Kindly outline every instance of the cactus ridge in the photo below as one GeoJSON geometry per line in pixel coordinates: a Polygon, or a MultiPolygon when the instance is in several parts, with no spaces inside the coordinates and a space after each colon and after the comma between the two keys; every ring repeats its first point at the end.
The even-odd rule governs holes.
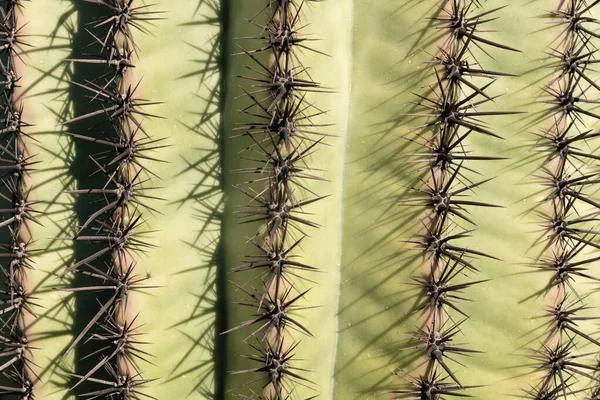
{"type": "Polygon", "coordinates": [[[247,384],[231,389],[243,398],[298,399],[297,388],[301,386],[313,392],[315,384],[306,376],[310,371],[298,367],[299,335],[313,337],[312,333],[299,321],[299,314],[316,307],[306,303],[306,295],[310,289],[300,291],[297,286],[298,279],[312,284],[307,274],[316,272],[319,268],[303,262],[298,251],[310,228],[320,227],[307,210],[311,205],[327,197],[317,194],[311,187],[311,181],[322,180],[319,169],[311,167],[311,160],[328,135],[322,131],[330,125],[312,121],[325,117],[326,111],[319,108],[310,100],[317,94],[332,91],[315,81],[303,61],[303,54],[309,52],[327,56],[311,46],[317,40],[303,34],[304,22],[303,11],[308,2],[301,0],[270,0],[258,15],[249,18],[249,23],[257,27],[257,35],[240,38],[239,50],[236,55],[246,57],[249,63],[246,67],[250,74],[237,76],[244,83],[240,97],[250,103],[240,111],[249,120],[236,125],[234,138],[247,140],[248,145],[239,156],[252,166],[231,171],[250,177],[235,187],[248,198],[248,204],[237,212],[240,224],[260,224],[260,229],[248,240],[259,254],[247,254],[245,262],[232,270],[237,273],[256,272],[253,279],[235,287],[244,298],[239,304],[256,309],[252,318],[229,329],[223,333],[244,330],[250,331],[244,341],[254,349],[255,355],[249,358],[262,366],[231,372],[235,374],[250,374],[254,377],[247,384]],[[251,385],[257,382],[263,385],[259,391],[251,385]]]}
{"type": "Polygon", "coordinates": [[[478,188],[494,178],[488,178],[474,182],[468,176],[476,171],[470,164],[474,161],[488,162],[502,160],[503,157],[481,156],[465,149],[471,135],[481,135],[496,139],[503,137],[488,127],[486,117],[520,114],[513,111],[487,111],[483,109],[498,97],[489,95],[489,88],[499,76],[514,76],[504,71],[489,71],[477,58],[480,53],[491,57],[488,50],[520,51],[489,39],[486,27],[504,7],[484,11],[480,2],[455,0],[441,3],[438,16],[433,17],[433,29],[440,31],[437,52],[428,63],[432,67],[435,80],[426,94],[413,93],[419,99],[415,104],[422,110],[406,115],[427,121],[410,130],[414,136],[407,139],[421,147],[408,155],[419,165],[421,187],[411,187],[412,195],[398,202],[401,207],[421,207],[425,210],[419,224],[424,228],[412,238],[402,241],[422,254],[426,270],[421,277],[413,277],[414,284],[421,288],[424,299],[416,304],[414,311],[425,317],[418,331],[404,350],[421,349],[426,359],[410,371],[399,370],[395,373],[405,382],[401,388],[391,391],[397,400],[415,398],[436,400],[454,396],[469,397],[467,390],[476,389],[479,385],[463,385],[451,363],[464,366],[457,356],[468,356],[480,352],[468,347],[467,343],[455,343],[456,335],[464,335],[461,325],[470,317],[458,304],[468,300],[463,293],[473,286],[488,281],[472,278],[479,271],[478,264],[480,259],[499,260],[495,256],[457,244],[455,241],[476,235],[475,224],[468,211],[474,208],[497,208],[502,206],[490,202],[469,200],[469,196],[478,188]],[[490,81],[481,85],[472,81],[485,77],[490,81]]]}
{"type": "Polygon", "coordinates": [[[596,361],[590,364],[589,357],[597,355],[597,350],[589,352],[586,345],[600,346],[600,342],[578,324],[598,319],[587,311],[593,309],[587,303],[588,293],[580,293],[579,281],[599,281],[590,267],[600,258],[596,253],[600,247],[596,241],[598,214],[600,210],[600,203],[594,198],[592,188],[600,182],[600,177],[593,169],[599,157],[589,150],[599,134],[588,128],[600,118],[594,109],[593,91],[600,89],[590,74],[597,63],[595,41],[599,36],[589,28],[598,21],[589,13],[599,3],[571,0],[544,15],[560,33],[547,53],[553,60],[549,66],[553,71],[553,78],[541,89],[546,98],[542,100],[546,106],[543,116],[550,127],[535,133],[535,149],[543,155],[542,173],[536,177],[546,193],[540,202],[547,209],[540,213],[543,220],[543,253],[528,267],[553,274],[541,293],[545,294],[548,303],[545,307],[548,316],[545,337],[540,347],[530,358],[536,362],[540,376],[536,386],[526,391],[529,398],[565,398],[583,393],[591,399],[597,398],[600,370],[596,361]]]}
{"type": "Polygon", "coordinates": [[[160,212],[147,204],[148,200],[161,200],[152,194],[157,188],[149,184],[156,175],[145,166],[148,161],[162,161],[150,154],[165,147],[163,138],[154,139],[144,127],[143,119],[160,117],[145,110],[160,103],[140,98],[141,80],[133,82],[130,74],[141,51],[134,41],[136,33],[147,33],[149,24],[162,17],[162,12],[154,10],[151,5],[137,5],[131,0],[98,0],[89,2],[98,6],[96,17],[87,22],[93,52],[83,57],[66,59],[80,67],[97,66],[103,71],[101,75],[83,82],[71,82],[73,86],[84,92],[91,101],[92,110],[62,122],[67,128],[69,137],[94,147],[94,153],[88,161],[94,175],[101,177],[102,186],[81,188],[68,192],[100,205],[83,220],[73,236],[57,239],[92,245],[94,250],[74,261],[60,276],[84,275],[90,283],[84,286],[64,286],[57,289],[70,293],[98,294],[96,311],[62,355],[61,360],[80,348],[75,355],[81,360],[92,360],[90,368],[82,373],[73,373],[70,390],[88,398],[127,399],[155,398],[143,393],[143,386],[154,380],[143,378],[142,365],[151,363],[152,355],[143,349],[146,344],[141,338],[143,324],[137,322],[138,314],[133,312],[130,302],[132,292],[156,287],[147,284],[148,276],[142,276],[136,271],[138,255],[155,246],[148,241],[153,231],[145,228],[144,212],[160,212]]]}
{"type": "Polygon", "coordinates": [[[36,347],[29,333],[30,319],[36,317],[34,310],[36,297],[29,290],[27,282],[28,270],[33,269],[32,254],[32,245],[34,241],[31,230],[31,224],[39,224],[38,219],[42,213],[36,209],[37,202],[31,199],[30,175],[38,161],[35,154],[31,154],[29,147],[33,139],[27,130],[30,126],[24,119],[24,103],[19,91],[21,77],[19,71],[24,63],[23,56],[30,45],[26,42],[25,25],[21,20],[21,10],[25,5],[23,1],[8,1],[0,7],[0,72],[2,76],[2,93],[0,103],[2,114],[0,121],[0,173],[2,177],[2,190],[0,196],[2,203],[0,227],[4,233],[5,241],[0,246],[0,258],[3,277],[0,292],[0,372],[5,380],[0,388],[0,395],[27,400],[36,398],[35,383],[40,380],[33,368],[38,366],[33,360],[36,347]]]}

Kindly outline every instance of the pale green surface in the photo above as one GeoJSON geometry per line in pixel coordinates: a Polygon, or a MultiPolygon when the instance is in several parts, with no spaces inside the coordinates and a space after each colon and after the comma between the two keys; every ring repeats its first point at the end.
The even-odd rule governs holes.
{"type": "Polygon", "coordinates": [[[216,17],[215,12],[205,5],[195,13],[199,0],[176,1],[162,0],[156,3],[155,9],[165,11],[166,20],[157,22],[151,36],[137,36],[142,53],[138,74],[143,77],[142,97],[166,103],[153,109],[165,120],[144,121],[152,135],[169,138],[167,142],[173,147],[157,151],[154,155],[170,164],[155,164],[148,166],[162,177],[162,182],[153,181],[156,185],[164,188],[156,192],[168,201],[151,203],[164,215],[148,216],[150,228],[161,230],[153,235],[153,241],[158,247],[140,261],[140,271],[151,273],[153,283],[163,287],[151,290],[150,295],[136,295],[133,303],[146,327],[147,339],[154,344],[149,349],[155,357],[155,366],[145,366],[146,377],[161,378],[156,384],[150,385],[147,393],[161,399],[206,399],[205,391],[213,391],[212,362],[212,340],[214,336],[214,311],[211,307],[215,298],[214,287],[215,265],[210,261],[220,226],[218,218],[211,219],[202,235],[197,232],[204,226],[204,213],[215,211],[221,197],[217,182],[218,172],[209,170],[217,165],[214,161],[195,164],[216,150],[215,138],[217,134],[210,124],[219,124],[218,115],[194,132],[187,127],[197,125],[206,109],[210,113],[216,108],[215,104],[206,105],[209,94],[218,82],[219,74],[197,75],[181,78],[207,67],[200,61],[209,58],[201,51],[209,51],[219,31],[218,23],[203,23],[216,17]],[[207,197],[199,194],[208,190],[214,190],[207,197]],[[199,339],[207,329],[208,339],[199,339]],[[204,139],[199,132],[205,132],[209,137],[204,139]],[[193,49],[186,41],[203,50],[193,49]],[[198,298],[203,293],[207,293],[203,299],[198,298]]]}
{"type": "MultiPolygon", "coordinates": [[[[414,177],[400,153],[413,151],[414,147],[403,150],[409,128],[424,122],[407,118],[397,127],[381,123],[412,111],[410,102],[417,101],[412,92],[423,93],[425,84],[435,81],[430,68],[421,62],[431,59],[421,49],[434,53],[436,49],[430,44],[431,30],[422,31],[435,11],[436,1],[365,0],[355,5],[354,60],[349,149],[346,173],[343,260],[339,324],[341,329],[336,370],[336,399],[379,399],[391,397],[386,392],[404,382],[389,373],[401,365],[407,370],[406,360],[413,352],[398,353],[417,323],[417,316],[407,315],[417,300],[415,288],[407,285],[411,276],[419,273],[418,263],[407,261],[417,253],[405,251],[399,240],[408,238],[415,230],[416,217],[407,210],[399,210],[394,203],[414,177]]],[[[463,307],[472,318],[463,325],[466,338],[458,338],[486,354],[458,358],[467,368],[451,364],[464,385],[490,385],[470,392],[478,399],[502,399],[520,395],[534,377],[526,366],[530,347],[538,349],[541,330],[534,331],[542,322],[544,300],[540,296],[520,304],[523,299],[544,286],[549,276],[543,273],[522,274],[528,270],[521,265],[538,254],[528,247],[536,240],[539,218],[534,212],[527,212],[541,196],[531,196],[541,187],[525,177],[540,163],[521,164],[527,158],[532,136],[527,133],[547,125],[527,126],[532,116],[485,117],[493,129],[507,140],[501,141],[472,134],[467,142],[475,154],[511,157],[509,161],[490,162],[472,161],[468,165],[482,174],[474,180],[497,176],[495,180],[477,189],[472,199],[505,205],[505,209],[472,209],[472,219],[480,226],[471,239],[464,241],[468,246],[502,258],[503,262],[482,259],[475,264],[482,272],[474,278],[492,280],[464,291],[474,302],[463,307]]],[[[518,1],[497,13],[500,19],[488,25],[500,32],[485,34],[488,38],[521,49],[522,54],[490,50],[496,61],[483,55],[479,58],[484,68],[522,75],[518,78],[501,78],[489,88],[492,94],[507,94],[484,108],[536,112],[541,106],[529,104],[537,98],[550,70],[536,70],[549,59],[543,52],[556,35],[555,31],[540,32],[546,21],[538,16],[556,3],[518,1]]],[[[485,9],[506,5],[507,1],[487,1],[485,9]]],[[[596,332],[591,324],[584,327],[586,332],[596,332]]],[[[591,288],[587,283],[583,293],[591,288]]],[[[590,298],[591,305],[598,301],[590,298]]]]}

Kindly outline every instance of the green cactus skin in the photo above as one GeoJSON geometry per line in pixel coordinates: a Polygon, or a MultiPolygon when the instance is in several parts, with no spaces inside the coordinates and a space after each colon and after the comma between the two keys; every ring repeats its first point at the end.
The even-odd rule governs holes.
{"type": "MultiPolygon", "coordinates": [[[[423,121],[400,117],[414,111],[410,102],[434,79],[427,62],[436,51],[428,21],[439,5],[436,1],[382,0],[337,0],[305,5],[306,31],[322,39],[314,46],[332,57],[306,53],[302,57],[316,79],[336,92],[313,97],[320,108],[331,110],[323,119],[331,136],[310,161],[328,181],[314,182],[314,192],[331,196],[307,209],[322,227],[311,230],[302,248],[304,261],[319,268],[305,302],[322,307],[304,313],[302,321],[316,338],[305,337],[297,350],[321,399],[388,399],[403,382],[392,373],[417,362],[412,353],[399,352],[420,320],[411,312],[418,299],[418,291],[407,283],[420,271],[422,261],[401,242],[416,232],[420,209],[399,208],[397,203],[415,183],[414,168],[402,154],[416,149],[404,139],[410,129],[423,121]]],[[[146,128],[172,145],[156,154],[170,163],[148,163],[163,180],[154,182],[166,200],[148,203],[163,214],[146,214],[156,247],[140,258],[139,272],[151,274],[150,283],[161,287],[133,295],[132,306],[138,311],[155,364],[143,366],[146,377],[157,378],[144,392],[159,399],[235,399],[229,390],[248,380],[227,372],[246,368],[249,348],[241,342],[248,332],[219,335],[252,314],[235,303],[241,296],[230,282],[245,283],[250,278],[230,272],[247,252],[246,237],[254,234],[255,227],[240,225],[235,214],[246,202],[245,196],[231,186],[244,179],[231,171],[244,165],[237,153],[246,145],[232,135],[244,103],[237,79],[248,59],[234,55],[239,37],[257,33],[248,21],[266,2],[250,0],[228,0],[216,12],[211,1],[185,0],[159,0],[155,8],[167,11],[167,19],[155,22],[152,34],[135,38],[142,51],[135,75],[143,78],[142,96],[163,101],[158,113],[166,119],[143,121],[146,128]],[[206,109],[214,111],[205,123],[193,131],[206,109]],[[210,58],[208,73],[201,73],[210,58]]],[[[476,234],[463,242],[471,248],[495,254],[503,261],[479,260],[477,279],[491,279],[469,289],[464,309],[471,317],[463,326],[469,347],[485,352],[462,360],[466,367],[456,368],[465,385],[487,385],[469,392],[478,399],[495,400],[519,396],[541,376],[530,369],[532,351],[538,349],[543,331],[544,297],[528,297],[543,288],[552,274],[531,271],[524,266],[541,252],[542,246],[531,247],[539,236],[540,217],[534,213],[544,195],[534,176],[541,166],[533,157],[531,133],[548,125],[535,117],[543,109],[541,87],[550,80],[548,46],[561,32],[548,26],[544,12],[557,6],[556,2],[518,0],[502,10],[488,37],[520,49],[522,55],[490,50],[495,59],[483,58],[486,68],[515,74],[519,77],[500,77],[490,88],[490,95],[503,94],[485,110],[524,111],[528,114],[486,118],[491,130],[504,136],[504,141],[473,135],[468,144],[475,154],[509,157],[509,161],[472,162],[483,177],[497,177],[470,195],[474,201],[489,201],[506,206],[501,209],[473,209],[470,216],[479,225],[476,234]]],[[[60,366],[53,364],[72,339],[72,303],[56,287],[56,276],[72,254],[72,249],[51,239],[73,230],[73,197],[64,192],[75,187],[69,172],[71,141],[60,129],[57,115],[67,102],[68,80],[63,77],[77,15],[70,0],[30,0],[24,10],[30,49],[22,84],[27,93],[26,107],[40,162],[32,177],[33,195],[47,213],[33,229],[36,253],[29,283],[36,291],[39,317],[30,326],[38,348],[34,356],[42,381],[36,384],[36,399],[75,399],[67,394],[65,371],[71,371],[70,359],[60,366]]],[[[490,0],[483,5],[488,10],[508,4],[504,1],[490,0]]],[[[297,399],[304,399],[316,392],[299,387],[297,399]]],[[[579,325],[584,332],[596,332],[594,321],[579,325]]],[[[600,305],[598,293],[588,296],[587,304],[600,305]]],[[[583,294],[595,286],[579,282],[583,294]]]]}

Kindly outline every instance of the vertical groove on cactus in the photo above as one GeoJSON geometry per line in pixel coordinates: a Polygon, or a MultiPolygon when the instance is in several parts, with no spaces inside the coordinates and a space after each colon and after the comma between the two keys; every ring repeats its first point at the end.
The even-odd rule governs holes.
{"type": "Polygon", "coordinates": [[[159,212],[146,204],[149,199],[158,200],[148,182],[157,176],[143,165],[147,161],[158,161],[147,153],[165,147],[161,138],[155,139],[144,129],[143,119],[158,117],[146,111],[146,107],[159,104],[140,98],[141,82],[131,73],[140,51],[133,38],[138,32],[147,33],[148,23],[161,17],[161,13],[142,3],[131,0],[101,0],[90,1],[95,9],[95,18],[86,22],[90,41],[87,51],[93,48],[93,53],[68,60],[82,68],[90,65],[98,75],[81,82],[71,82],[90,99],[91,110],[62,123],[69,127],[69,134],[74,140],[81,141],[90,147],[88,166],[95,180],[83,178],[79,189],[71,193],[83,198],[82,202],[101,204],[83,218],[75,236],[60,239],[85,244],[87,253],[80,257],[60,275],[84,276],[87,284],[60,288],[68,292],[90,294],[97,305],[92,316],[62,355],[62,360],[76,350],[77,361],[88,360],[73,376],[72,391],[76,389],[87,397],[131,399],[141,397],[154,398],[143,393],[140,387],[150,381],[142,375],[142,364],[150,362],[150,354],[143,349],[141,326],[130,304],[130,293],[135,290],[153,288],[144,283],[148,279],[136,272],[137,256],[152,246],[145,240],[151,232],[144,230],[143,212],[159,212]]]}
{"type": "Polygon", "coordinates": [[[307,66],[303,64],[302,54],[308,52],[322,53],[312,48],[310,43],[316,39],[302,35],[303,21],[303,9],[308,2],[301,0],[269,0],[259,14],[249,17],[249,22],[257,27],[255,36],[240,38],[254,47],[248,51],[246,43],[241,43],[238,55],[247,57],[249,75],[237,77],[249,83],[249,89],[242,88],[243,96],[250,100],[250,105],[240,111],[249,119],[236,128],[237,136],[249,141],[241,157],[254,165],[233,171],[250,177],[236,188],[249,198],[249,204],[239,213],[242,224],[262,222],[259,231],[247,241],[258,251],[247,255],[245,263],[233,269],[237,273],[255,273],[255,278],[235,287],[246,299],[239,304],[257,310],[254,317],[231,328],[226,333],[243,329],[249,332],[245,340],[253,353],[249,358],[255,362],[256,367],[232,373],[251,375],[249,383],[230,390],[245,389],[242,398],[288,399],[296,398],[295,392],[298,385],[316,391],[306,369],[298,367],[297,347],[300,341],[300,335],[312,337],[312,333],[301,323],[298,314],[316,306],[304,304],[304,296],[310,289],[303,291],[297,289],[295,282],[299,279],[311,282],[309,274],[318,269],[301,261],[297,251],[301,248],[306,229],[320,227],[305,211],[305,207],[325,198],[312,191],[310,181],[321,180],[308,162],[327,135],[320,131],[325,125],[312,123],[314,119],[326,113],[311,102],[313,93],[324,93],[328,90],[314,81],[307,66]],[[262,386],[248,386],[259,381],[262,386]]]}
{"type": "Polygon", "coordinates": [[[423,315],[421,326],[413,337],[412,345],[405,349],[421,349],[426,358],[411,371],[400,370],[395,373],[406,382],[404,386],[391,392],[399,399],[425,398],[434,399],[443,394],[450,396],[465,396],[465,390],[479,387],[464,385],[456,374],[455,365],[462,365],[459,356],[467,356],[480,352],[472,349],[459,337],[463,334],[460,326],[470,318],[461,308],[461,302],[467,301],[463,292],[472,286],[486,281],[472,279],[479,270],[476,264],[481,259],[498,259],[492,255],[468,247],[458,241],[474,234],[476,223],[468,214],[473,207],[497,208],[497,204],[469,200],[468,194],[493,178],[474,181],[470,177],[478,169],[470,165],[472,161],[490,162],[503,159],[499,157],[477,155],[468,150],[468,138],[472,135],[482,135],[502,139],[499,135],[489,129],[482,118],[490,116],[502,116],[516,113],[505,111],[480,111],[481,106],[487,106],[498,96],[489,96],[488,89],[497,77],[510,74],[485,69],[480,60],[491,49],[519,52],[513,48],[493,41],[486,36],[487,23],[493,20],[500,9],[482,10],[479,1],[455,0],[442,2],[440,12],[433,18],[434,28],[441,31],[438,37],[438,51],[432,61],[435,80],[426,94],[416,94],[421,112],[408,115],[412,117],[427,118],[427,122],[414,128],[417,132],[411,140],[422,148],[408,155],[423,166],[418,169],[423,187],[413,187],[413,196],[399,202],[402,207],[421,207],[426,211],[421,220],[422,232],[405,242],[423,254],[425,262],[423,276],[413,278],[415,285],[421,288],[424,300],[416,305],[415,310],[423,315]],[[478,82],[488,79],[483,85],[478,82]]]}
{"type": "Polygon", "coordinates": [[[223,399],[225,390],[226,336],[218,335],[227,329],[227,318],[224,286],[228,286],[226,268],[222,268],[223,250],[223,241],[221,234],[225,202],[223,191],[223,147],[224,131],[221,114],[224,104],[223,87],[225,79],[226,57],[227,52],[224,38],[227,28],[228,9],[218,0],[211,0],[193,5],[192,22],[184,22],[185,27],[191,30],[200,25],[211,27],[208,35],[187,34],[191,37],[207,37],[203,46],[185,42],[199,57],[193,59],[193,69],[180,76],[186,84],[194,83],[200,89],[194,95],[201,101],[189,111],[193,118],[188,122],[180,122],[193,135],[206,140],[204,147],[193,147],[192,157],[182,156],[184,168],[178,175],[197,173],[189,182],[194,182],[191,189],[186,188],[181,197],[175,201],[179,208],[192,199],[195,204],[193,216],[199,221],[199,229],[195,230],[192,238],[185,238],[184,243],[199,254],[192,260],[196,263],[201,259],[201,268],[194,266],[180,272],[187,274],[200,268],[203,272],[198,278],[201,283],[194,293],[194,305],[191,313],[183,320],[171,326],[179,329],[194,320],[194,332],[180,331],[186,340],[186,349],[167,379],[176,384],[189,380],[190,373],[194,373],[195,379],[192,392],[197,392],[206,399],[223,399]],[[200,350],[208,350],[205,355],[198,357],[192,352],[200,350]],[[186,360],[194,358],[194,363],[186,368],[186,360]]]}
{"type": "Polygon", "coordinates": [[[560,6],[547,14],[550,23],[561,32],[550,46],[549,55],[555,60],[551,65],[554,77],[543,89],[547,108],[542,116],[548,127],[536,133],[536,150],[543,155],[542,172],[537,176],[546,193],[542,201],[542,253],[530,267],[553,275],[541,292],[546,296],[547,324],[541,346],[532,357],[541,376],[537,384],[524,390],[530,398],[540,399],[566,398],[577,393],[586,392],[590,399],[597,398],[600,382],[598,362],[588,357],[597,354],[597,347],[591,352],[585,348],[589,345],[600,346],[600,342],[578,325],[597,318],[588,314],[587,293],[581,292],[579,282],[599,280],[589,268],[599,260],[596,223],[600,220],[600,204],[594,197],[600,178],[595,169],[599,157],[592,151],[600,134],[590,129],[600,118],[595,109],[599,88],[593,76],[598,35],[589,28],[598,21],[589,12],[598,2],[572,0],[561,2],[560,6]],[[586,382],[585,387],[577,382],[586,382]]]}
{"type": "Polygon", "coordinates": [[[32,268],[30,257],[32,240],[31,223],[37,223],[36,217],[35,202],[30,200],[29,178],[32,167],[36,162],[28,147],[31,138],[26,130],[29,125],[23,120],[24,105],[18,89],[23,65],[24,47],[29,45],[25,42],[23,30],[24,24],[19,18],[23,2],[16,1],[4,1],[0,9],[2,17],[0,28],[0,65],[3,87],[0,150],[0,167],[3,185],[0,197],[3,204],[1,211],[2,215],[0,226],[8,242],[3,243],[0,255],[4,277],[0,291],[0,342],[0,371],[4,380],[0,388],[0,396],[28,400],[35,399],[34,384],[39,378],[35,375],[31,342],[28,336],[28,318],[34,315],[32,309],[32,298],[28,290],[27,270],[32,268]]]}

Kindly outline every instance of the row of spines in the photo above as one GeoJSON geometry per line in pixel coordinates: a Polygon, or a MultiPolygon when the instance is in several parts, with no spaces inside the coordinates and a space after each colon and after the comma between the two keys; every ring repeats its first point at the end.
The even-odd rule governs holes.
{"type": "Polygon", "coordinates": [[[132,291],[153,288],[145,283],[147,277],[136,272],[137,258],[152,246],[146,239],[151,232],[143,228],[144,223],[143,212],[158,212],[147,203],[157,199],[148,183],[154,175],[146,165],[148,161],[159,161],[150,154],[164,147],[161,139],[154,139],[144,127],[144,119],[156,117],[144,108],[158,104],[139,97],[140,81],[134,81],[130,72],[134,67],[140,50],[133,38],[140,32],[145,33],[148,23],[161,18],[161,12],[154,10],[152,6],[130,0],[105,0],[97,3],[97,17],[87,22],[91,53],[68,60],[83,69],[94,66],[101,69],[101,75],[84,82],[71,82],[90,98],[93,110],[63,122],[72,138],[93,147],[88,161],[94,176],[101,176],[100,185],[92,187],[82,187],[70,193],[80,197],[81,203],[101,203],[91,214],[83,217],[74,236],[62,239],[74,241],[76,247],[83,243],[92,250],[71,264],[61,275],[82,275],[91,283],[78,287],[62,287],[63,291],[88,294],[87,300],[96,296],[97,307],[93,316],[70,344],[61,359],[69,355],[77,347],[79,360],[92,359],[91,368],[72,374],[74,382],[70,389],[95,398],[118,399],[154,398],[143,393],[141,386],[151,381],[142,375],[142,364],[150,362],[151,355],[144,348],[145,343],[141,338],[141,325],[129,304],[132,291]],[[97,344],[87,351],[88,343],[97,344]]]}
{"type": "Polygon", "coordinates": [[[420,220],[421,233],[406,242],[422,253],[425,264],[423,276],[414,278],[414,284],[422,290],[424,300],[416,306],[415,311],[421,313],[424,319],[412,342],[407,349],[421,349],[425,360],[410,372],[402,371],[396,372],[405,382],[404,387],[393,391],[400,399],[418,398],[437,399],[439,395],[464,396],[467,390],[478,386],[463,386],[449,360],[459,363],[455,357],[479,353],[464,344],[456,344],[456,336],[463,333],[461,326],[470,318],[460,305],[465,299],[464,291],[486,280],[476,280],[472,276],[480,271],[475,264],[480,259],[492,260],[496,257],[461,244],[460,240],[472,236],[476,225],[469,212],[472,208],[496,208],[497,204],[469,199],[468,195],[491,179],[472,181],[469,176],[476,168],[471,163],[498,161],[500,157],[475,154],[467,148],[470,137],[476,135],[497,139],[502,138],[484,123],[485,117],[510,115],[514,112],[479,110],[497,97],[489,94],[489,88],[498,77],[511,74],[487,69],[478,61],[482,54],[487,55],[490,48],[515,52],[519,51],[487,38],[483,26],[495,19],[493,15],[502,8],[482,10],[478,1],[456,0],[443,3],[438,14],[434,17],[438,50],[432,62],[435,80],[426,94],[417,94],[422,112],[408,115],[419,118],[427,118],[427,122],[414,128],[416,136],[410,139],[419,147],[410,155],[419,166],[420,187],[413,187],[413,195],[400,201],[402,207],[423,207],[426,213],[420,220]]]}
{"type": "Polygon", "coordinates": [[[591,12],[597,4],[578,0],[562,3],[560,8],[549,13],[550,22],[561,34],[552,44],[548,53],[552,58],[553,78],[544,88],[546,109],[543,115],[549,127],[535,134],[537,153],[543,155],[542,173],[538,175],[546,191],[541,203],[549,210],[542,213],[544,221],[542,229],[544,253],[531,267],[552,275],[543,291],[546,295],[547,322],[544,341],[540,349],[532,356],[542,376],[535,386],[527,390],[529,397],[535,399],[557,399],[575,396],[582,391],[597,399],[600,386],[598,363],[591,364],[585,361],[590,352],[578,349],[588,344],[600,347],[600,342],[580,324],[597,318],[591,315],[586,293],[577,293],[578,282],[598,280],[589,269],[598,258],[598,245],[595,226],[600,219],[600,203],[594,197],[594,188],[600,181],[600,175],[594,171],[598,158],[592,149],[599,134],[591,129],[600,116],[593,109],[600,88],[593,78],[597,35],[590,27],[596,21],[591,12]],[[584,387],[575,383],[581,380],[590,381],[584,387]]]}
{"type": "Polygon", "coordinates": [[[28,336],[28,324],[34,316],[33,308],[35,304],[27,286],[27,271],[32,268],[31,255],[32,235],[30,230],[32,223],[38,223],[35,202],[30,199],[29,175],[36,163],[34,156],[29,153],[30,136],[26,131],[29,125],[23,120],[24,106],[18,91],[21,81],[19,66],[23,64],[27,43],[23,28],[25,24],[19,18],[22,14],[23,5],[21,1],[4,1],[0,10],[0,66],[3,92],[0,99],[2,114],[0,134],[0,158],[2,217],[0,224],[4,243],[0,246],[0,260],[2,265],[3,283],[0,292],[0,372],[5,380],[0,388],[0,395],[27,400],[35,398],[34,384],[39,379],[34,370],[33,352],[34,348],[31,340],[28,336]]]}
{"type": "Polygon", "coordinates": [[[237,77],[250,84],[242,86],[242,95],[248,103],[241,113],[248,119],[236,128],[236,137],[245,138],[248,144],[241,154],[249,166],[233,171],[251,177],[236,188],[249,198],[249,204],[239,212],[241,224],[260,223],[259,231],[248,240],[256,249],[247,255],[245,263],[233,270],[251,277],[247,282],[235,287],[245,299],[240,304],[254,309],[254,317],[235,326],[224,333],[245,329],[250,334],[243,340],[252,347],[254,354],[248,357],[256,363],[256,367],[234,373],[252,374],[251,382],[260,381],[263,385],[260,390],[247,389],[241,396],[249,398],[284,399],[296,398],[297,386],[303,386],[314,390],[314,385],[307,376],[308,371],[297,366],[299,338],[293,333],[313,336],[296,315],[313,307],[304,303],[304,295],[309,291],[298,289],[299,280],[311,282],[307,275],[318,269],[302,261],[299,251],[307,228],[319,228],[304,209],[324,198],[311,190],[311,181],[320,179],[310,166],[311,158],[326,136],[322,131],[323,125],[315,123],[326,113],[313,104],[313,93],[328,91],[315,81],[303,61],[305,54],[318,51],[312,48],[313,39],[303,34],[303,8],[307,7],[307,2],[300,0],[269,0],[259,13],[250,19],[250,23],[256,26],[256,35],[241,39],[239,55],[247,58],[250,75],[237,77]]]}

